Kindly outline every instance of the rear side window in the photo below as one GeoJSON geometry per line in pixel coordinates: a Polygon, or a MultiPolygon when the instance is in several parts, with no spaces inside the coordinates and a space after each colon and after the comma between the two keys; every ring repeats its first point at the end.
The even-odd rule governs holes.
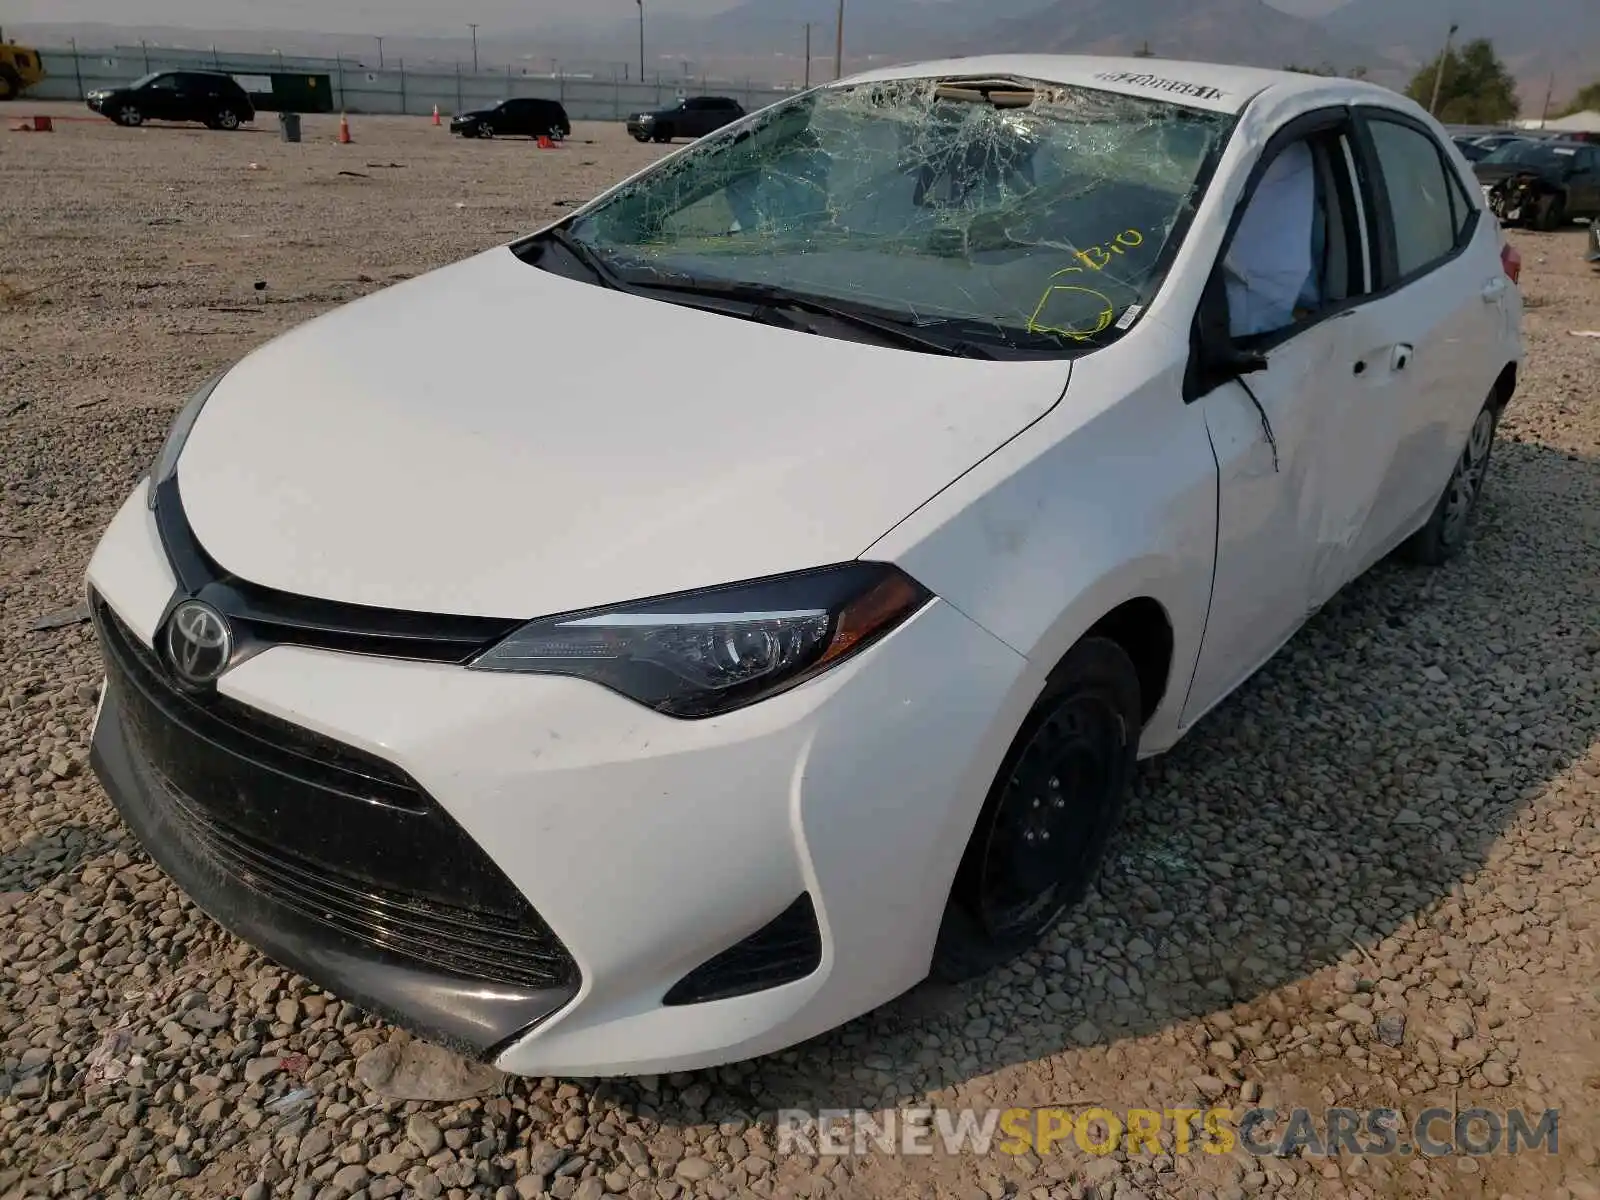
{"type": "Polygon", "coordinates": [[[1433,138],[1415,127],[1388,120],[1372,119],[1369,128],[1392,214],[1398,274],[1407,279],[1451,255],[1467,234],[1477,214],[1433,138]]]}

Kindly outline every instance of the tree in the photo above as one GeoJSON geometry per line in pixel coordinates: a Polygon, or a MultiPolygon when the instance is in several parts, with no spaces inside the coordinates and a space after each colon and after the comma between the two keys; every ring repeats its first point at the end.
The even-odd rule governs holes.
{"type": "MultiPolygon", "coordinates": [[[[1458,49],[1452,48],[1445,58],[1436,117],[1443,122],[1462,124],[1499,124],[1510,120],[1518,114],[1515,79],[1495,54],[1492,43],[1487,39],[1474,39],[1458,49]]],[[[1441,58],[1436,57],[1417,72],[1406,89],[1406,94],[1426,108],[1431,101],[1441,58]]]]}
{"type": "Polygon", "coordinates": [[[1561,115],[1569,115],[1592,110],[1600,110],[1600,79],[1580,89],[1567,107],[1562,111],[1561,115]]]}

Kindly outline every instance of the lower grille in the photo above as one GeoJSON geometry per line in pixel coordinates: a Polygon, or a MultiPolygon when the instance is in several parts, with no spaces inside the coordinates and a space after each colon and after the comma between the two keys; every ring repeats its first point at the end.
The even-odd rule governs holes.
{"type": "Polygon", "coordinates": [[[363,944],[376,956],[471,978],[524,987],[559,988],[577,982],[576,964],[559,939],[499,868],[413,779],[381,759],[211,693],[192,695],[175,689],[154,657],[98,596],[91,605],[108,670],[123,700],[124,727],[133,749],[155,785],[150,791],[167,822],[214,871],[272,905],[322,926],[341,941],[363,944]]]}
{"type": "Polygon", "coordinates": [[[672,987],[662,1002],[667,1005],[685,1005],[749,994],[799,980],[814,972],[822,962],[822,942],[812,899],[807,892],[761,929],[696,968],[672,987]]]}

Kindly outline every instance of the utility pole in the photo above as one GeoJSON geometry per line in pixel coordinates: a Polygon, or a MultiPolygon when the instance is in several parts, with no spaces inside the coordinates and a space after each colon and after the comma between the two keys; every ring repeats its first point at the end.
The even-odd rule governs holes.
{"type": "Polygon", "coordinates": [[[644,0],[637,0],[639,16],[639,48],[640,82],[645,82],[645,19],[644,0]]]}
{"type": "Polygon", "coordinates": [[[811,83],[812,41],[812,23],[808,22],[805,25],[805,87],[809,90],[811,83]]]}
{"type": "Polygon", "coordinates": [[[836,33],[835,80],[842,78],[844,37],[845,0],[838,0],[838,7],[836,33]]]}
{"type": "Polygon", "coordinates": [[[473,56],[473,71],[477,74],[479,67],[477,36],[478,23],[469,23],[469,27],[471,31],[473,56]]]}
{"type": "Polygon", "coordinates": [[[1437,68],[1429,110],[1430,115],[1435,114],[1437,110],[1445,69],[1451,46],[1451,41],[1460,27],[1456,24],[1452,23],[1449,27],[1437,68]]]}
{"type": "Polygon", "coordinates": [[[375,38],[377,45],[379,60],[379,70],[384,69],[384,63],[383,44],[384,38],[381,36],[376,36],[375,38]]]}
{"type": "Polygon", "coordinates": [[[1540,129],[1545,128],[1553,96],[1554,80],[1554,72],[1552,71],[1549,77],[1546,94],[1543,105],[1540,122],[1540,129]]]}

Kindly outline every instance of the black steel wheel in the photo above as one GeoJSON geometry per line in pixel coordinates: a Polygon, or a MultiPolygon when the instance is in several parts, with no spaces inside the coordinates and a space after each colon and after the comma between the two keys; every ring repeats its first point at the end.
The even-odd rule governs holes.
{"type": "Polygon", "coordinates": [[[1122,815],[1136,760],[1141,723],[1141,695],[1136,669],[1121,646],[1102,638],[1085,638],[1065,657],[1019,731],[979,816],[952,887],[934,956],[933,973],[953,982],[979,975],[1029,949],[1088,890],[1122,815]]]}

